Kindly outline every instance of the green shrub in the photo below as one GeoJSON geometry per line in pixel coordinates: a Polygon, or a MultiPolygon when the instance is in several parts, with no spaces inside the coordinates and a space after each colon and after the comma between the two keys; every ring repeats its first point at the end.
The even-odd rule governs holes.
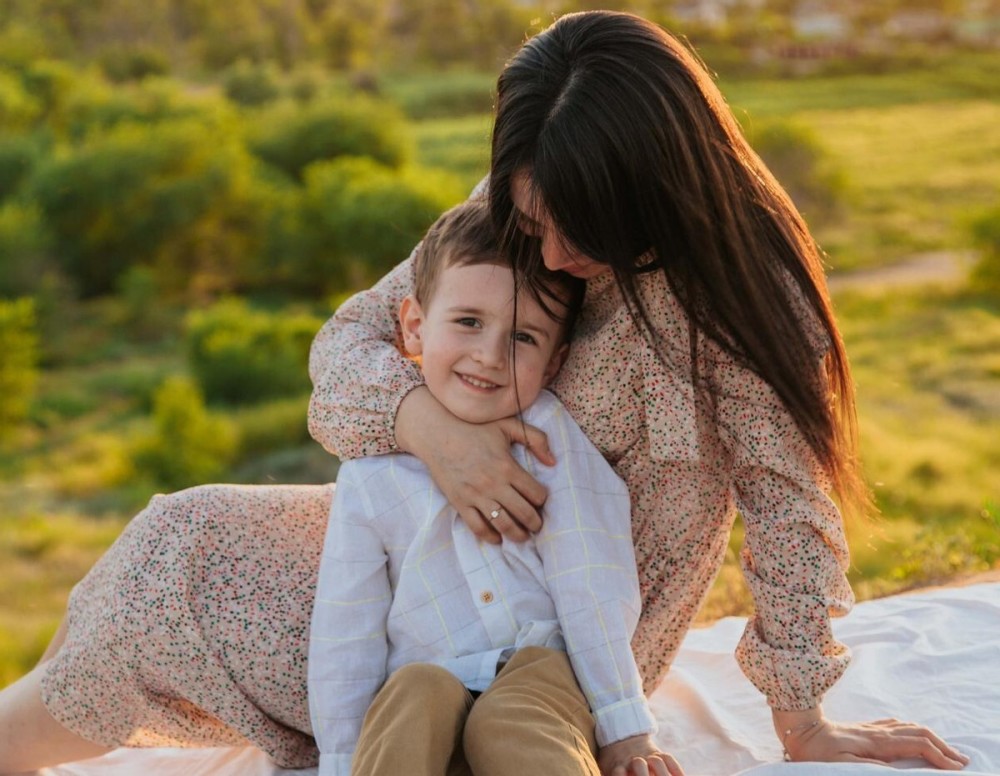
{"type": "Polygon", "coordinates": [[[207,128],[213,128],[226,118],[228,104],[221,98],[199,94],[183,88],[178,81],[169,78],[149,77],[137,84],[125,85],[111,85],[102,79],[86,73],[74,76],[70,92],[63,97],[56,116],[51,118],[48,123],[75,142],[84,142],[95,135],[123,124],[152,125],[189,118],[200,122],[207,128]]]}
{"type": "Polygon", "coordinates": [[[230,299],[219,303],[208,309],[190,313],[186,323],[187,352],[191,369],[205,395],[212,401],[219,400],[232,403],[248,403],[271,397],[293,395],[308,391],[310,386],[307,370],[308,352],[313,338],[324,321],[310,314],[278,311],[274,313],[251,309],[243,300],[230,299]]]}
{"type": "Polygon", "coordinates": [[[398,167],[408,158],[410,150],[405,131],[405,120],[394,106],[357,95],[338,97],[325,99],[303,108],[299,105],[283,105],[262,113],[258,120],[258,127],[250,142],[251,151],[296,181],[302,181],[306,167],[315,162],[345,156],[368,156],[388,166],[398,167]]]}
{"type": "Polygon", "coordinates": [[[52,266],[47,252],[49,248],[47,232],[36,207],[12,201],[0,204],[0,298],[31,295],[39,290],[46,273],[52,266]]]}
{"type": "Polygon", "coordinates": [[[408,255],[430,225],[443,210],[461,200],[464,192],[454,177],[441,172],[415,168],[395,170],[365,158],[350,158],[312,165],[307,172],[303,228],[311,234],[311,245],[318,247],[312,264],[319,283],[325,282],[327,291],[348,285],[356,287],[371,283],[408,255]]]}
{"type": "Polygon", "coordinates": [[[302,395],[273,400],[241,408],[233,413],[231,417],[240,430],[240,459],[243,460],[285,449],[294,448],[308,443],[311,439],[307,427],[308,393],[302,395]]]}
{"type": "Polygon", "coordinates": [[[16,194],[20,187],[39,160],[46,149],[45,144],[39,136],[20,134],[0,134],[0,203],[16,194]]]}
{"type": "Polygon", "coordinates": [[[245,60],[241,60],[226,71],[223,80],[223,86],[226,97],[232,102],[245,106],[259,106],[272,101],[280,95],[280,88],[273,68],[265,64],[258,64],[245,60]]]}
{"type": "Polygon", "coordinates": [[[36,99],[27,93],[18,77],[10,72],[0,70],[0,131],[22,131],[32,126],[41,113],[41,107],[36,99]]]}
{"type": "Polygon", "coordinates": [[[76,282],[82,294],[92,296],[112,291],[120,275],[132,264],[152,263],[176,243],[184,243],[190,231],[219,214],[228,204],[244,177],[249,174],[250,164],[237,135],[196,121],[179,121],[150,126],[126,125],[96,137],[68,154],[42,162],[27,189],[38,204],[52,233],[55,252],[68,276],[76,282]]]}
{"type": "Polygon", "coordinates": [[[971,280],[973,288],[1000,297],[1000,207],[994,207],[973,220],[971,229],[974,242],[981,254],[979,259],[972,271],[971,280]]]}
{"type": "Polygon", "coordinates": [[[8,302],[0,301],[0,439],[7,437],[26,415],[37,383],[38,342],[35,326],[35,316],[33,303],[29,298],[8,302]]]}
{"type": "Polygon", "coordinates": [[[159,76],[166,75],[170,69],[169,61],[164,53],[146,46],[129,45],[131,46],[112,46],[102,51],[99,61],[101,69],[107,78],[113,82],[120,83],[141,80],[150,76],[159,76]]]}
{"type": "Polygon", "coordinates": [[[11,17],[9,10],[5,7],[5,17],[3,23],[0,27],[0,66],[6,66],[17,67],[24,66],[45,56],[49,53],[49,41],[45,40],[45,35],[33,24],[27,21],[11,17]]]}
{"type": "Polygon", "coordinates": [[[196,385],[186,378],[174,377],[165,381],[154,397],[154,432],[136,444],[135,457],[136,467],[164,487],[173,490],[218,479],[225,472],[235,455],[238,439],[236,429],[225,419],[213,416],[206,410],[203,398],[196,385]]]}

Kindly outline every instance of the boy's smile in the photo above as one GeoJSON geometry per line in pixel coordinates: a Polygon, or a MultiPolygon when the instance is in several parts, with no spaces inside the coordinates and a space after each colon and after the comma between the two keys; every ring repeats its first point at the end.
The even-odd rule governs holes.
{"type": "Polygon", "coordinates": [[[459,265],[446,267],[438,278],[429,302],[422,306],[411,296],[404,301],[400,314],[406,348],[413,355],[419,355],[426,384],[434,397],[456,416],[468,422],[483,423],[514,415],[521,409],[528,407],[558,370],[566,351],[561,324],[551,318],[526,290],[517,297],[517,322],[514,326],[514,277],[509,267],[491,264],[459,265]]]}

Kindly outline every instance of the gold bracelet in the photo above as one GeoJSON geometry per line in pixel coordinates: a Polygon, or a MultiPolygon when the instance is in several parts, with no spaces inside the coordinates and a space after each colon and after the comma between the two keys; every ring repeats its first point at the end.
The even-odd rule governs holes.
{"type": "Polygon", "coordinates": [[[788,762],[792,761],[791,756],[787,749],[786,744],[787,739],[791,734],[796,733],[804,732],[818,726],[822,720],[822,717],[811,722],[787,729],[784,732],[781,740],[783,752],[783,760],[788,762]]]}

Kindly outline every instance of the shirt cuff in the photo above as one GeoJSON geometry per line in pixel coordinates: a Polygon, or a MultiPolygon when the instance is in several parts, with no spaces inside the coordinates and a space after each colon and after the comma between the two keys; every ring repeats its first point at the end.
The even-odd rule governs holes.
{"type": "Polygon", "coordinates": [[[656,733],[657,724],[644,695],[621,701],[597,710],[594,714],[596,722],[596,740],[600,747],[635,736],[656,733]]]}
{"type": "Polygon", "coordinates": [[[321,753],[319,759],[318,776],[350,776],[353,757],[353,753],[321,753]]]}

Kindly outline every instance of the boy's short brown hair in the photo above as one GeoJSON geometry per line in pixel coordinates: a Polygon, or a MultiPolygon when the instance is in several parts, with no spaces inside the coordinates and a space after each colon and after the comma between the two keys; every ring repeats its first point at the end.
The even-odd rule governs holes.
{"type": "MultiPolygon", "coordinates": [[[[513,271],[515,265],[503,253],[491,219],[487,199],[475,197],[450,209],[440,216],[430,228],[416,251],[414,258],[414,294],[420,304],[426,306],[433,296],[438,279],[445,268],[452,266],[469,266],[487,264],[507,267],[513,271]]],[[[561,324],[568,340],[583,301],[585,282],[566,273],[549,271],[538,261],[537,264],[541,269],[530,277],[520,276],[516,280],[519,287],[526,287],[547,314],[561,324]],[[559,300],[565,307],[565,312],[559,313],[551,304],[552,299],[559,300]]]]}

